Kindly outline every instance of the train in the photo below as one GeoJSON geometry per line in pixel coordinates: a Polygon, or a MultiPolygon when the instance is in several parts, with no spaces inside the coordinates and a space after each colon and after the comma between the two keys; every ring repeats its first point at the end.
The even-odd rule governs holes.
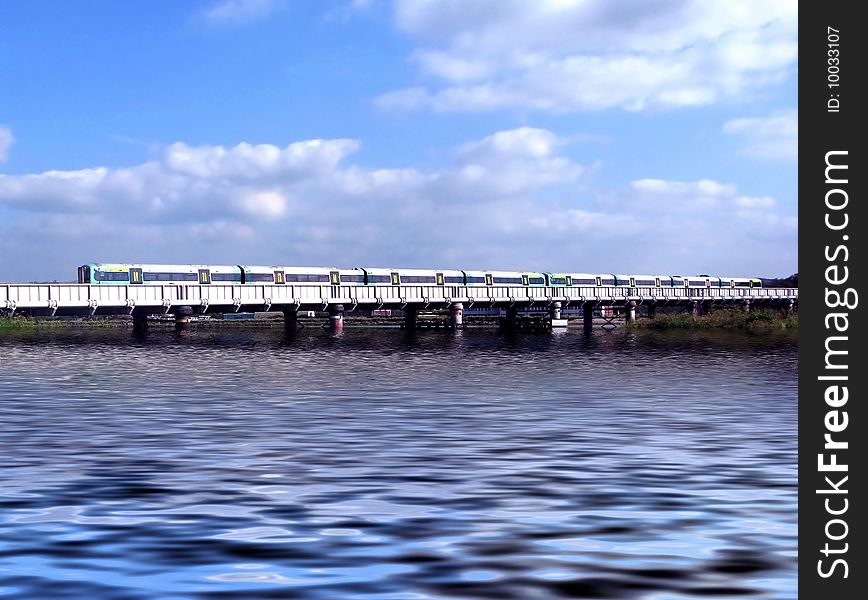
{"type": "Polygon", "coordinates": [[[481,286],[613,287],[758,288],[763,286],[760,278],[717,277],[705,274],[696,276],[526,272],[471,270],[438,270],[416,269],[308,267],[286,266],[131,264],[117,263],[88,263],[78,267],[78,283],[96,285],[199,285],[222,284],[237,285],[260,284],[289,285],[388,285],[392,286],[423,285],[452,286],[481,286]]]}

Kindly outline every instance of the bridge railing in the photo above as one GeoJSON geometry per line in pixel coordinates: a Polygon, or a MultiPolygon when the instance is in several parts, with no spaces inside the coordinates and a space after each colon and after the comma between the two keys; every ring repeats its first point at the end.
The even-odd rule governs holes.
{"type": "Polygon", "coordinates": [[[303,286],[262,284],[250,285],[104,285],[70,284],[0,284],[0,309],[53,307],[57,308],[100,307],[150,308],[167,311],[173,306],[213,307],[216,311],[266,308],[293,305],[320,306],[339,303],[363,306],[382,305],[399,306],[403,303],[445,304],[450,302],[535,304],[556,301],[575,303],[590,301],[606,303],[619,303],[633,300],[643,302],[675,302],[698,301],[726,302],[746,300],[798,300],[798,288],[672,288],[605,286],[554,287],[498,286],[338,286],[323,285],[303,286]]]}

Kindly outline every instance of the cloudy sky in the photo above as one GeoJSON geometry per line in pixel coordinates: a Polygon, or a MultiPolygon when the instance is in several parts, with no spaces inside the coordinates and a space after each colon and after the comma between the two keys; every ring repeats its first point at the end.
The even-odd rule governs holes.
{"type": "Polygon", "coordinates": [[[517,269],[784,276],[796,271],[797,4],[789,0],[535,0],[333,0],[211,0],[168,2],[98,0],[83,2],[0,2],[0,281],[70,279],[83,262],[157,262],[517,269]]]}

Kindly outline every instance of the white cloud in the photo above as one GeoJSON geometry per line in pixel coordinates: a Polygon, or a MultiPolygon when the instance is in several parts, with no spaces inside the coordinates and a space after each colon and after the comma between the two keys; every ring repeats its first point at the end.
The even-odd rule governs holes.
{"type": "Polygon", "coordinates": [[[419,86],[387,92],[378,99],[380,107],[405,109],[427,107],[440,111],[479,110],[513,107],[562,112],[620,107],[630,111],[705,105],[724,100],[739,100],[785,78],[797,57],[796,28],[796,3],[786,0],[737,0],[712,6],[700,0],[629,0],[620,2],[485,0],[469,3],[462,0],[411,0],[396,3],[395,16],[396,26],[422,43],[409,57],[423,76],[433,81],[430,87],[419,86]]]}
{"type": "Polygon", "coordinates": [[[788,110],[765,117],[759,118],[742,118],[730,120],[723,125],[723,133],[741,136],[745,142],[745,152],[750,156],[766,159],[796,161],[798,150],[798,115],[796,110],[788,110]]]}
{"type": "Polygon", "coordinates": [[[773,198],[744,194],[734,185],[713,180],[677,181],[647,178],[615,191],[588,191],[584,168],[563,153],[569,141],[545,129],[524,127],[495,133],[457,148],[452,163],[438,170],[367,168],[347,163],[360,144],[354,140],[306,140],[285,146],[241,144],[232,147],[171,144],[158,159],[124,168],[93,167],[88,169],[0,176],[0,208],[9,216],[0,227],[0,279],[68,277],[75,264],[86,260],[164,262],[383,265],[611,271],[716,272],[739,274],[787,274],[795,268],[795,219],[782,214],[773,198]],[[10,255],[24,258],[4,262],[10,255]]]}
{"type": "Polygon", "coordinates": [[[203,10],[201,14],[208,21],[215,24],[232,23],[242,23],[252,21],[266,16],[283,6],[283,0],[223,0],[203,10]]]}
{"type": "Polygon", "coordinates": [[[0,125],[0,163],[4,162],[8,160],[9,150],[16,140],[8,126],[0,125]]]}

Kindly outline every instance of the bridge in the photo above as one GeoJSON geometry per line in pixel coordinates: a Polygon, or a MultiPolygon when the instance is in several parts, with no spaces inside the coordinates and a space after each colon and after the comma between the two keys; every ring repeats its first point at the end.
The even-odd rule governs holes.
{"type": "Polygon", "coordinates": [[[506,308],[507,320],[516,318],[518,311],[532,307],[547,307],[552,327],[566,327],[560,313],[564,307],[582,307],[586,329],[593,326],[593,312],[611,306],[623,312],[627,320],[635,319],[637,306],[645,305],[652,314],[658,307],[677,306],[693,310],[694,314],[701,314],[713,306],[740,305],[747,307],[764,306],[792,310],[798,301],[798,288],[786,288],[570,286],[368,285],[275,285],[269,284],[211,285],[97,285],[66,283],[36,284],[0,284],[0,308],[6,315],[57,316],[131,315],[137,327],[145,327],[149,315],[175,315],[177,326],[184,328],[193,314],[281,311],[284,315],[287,328],[295,329],[298,310],[315,310],[329,312],[332,330],[342,330],[344,312],[387,308],[404,310],[407,326],[415,326],[416,313],[421,310],[445,309],[450,312],[453,326],[462,327],[464,308],[506,308]]]}

